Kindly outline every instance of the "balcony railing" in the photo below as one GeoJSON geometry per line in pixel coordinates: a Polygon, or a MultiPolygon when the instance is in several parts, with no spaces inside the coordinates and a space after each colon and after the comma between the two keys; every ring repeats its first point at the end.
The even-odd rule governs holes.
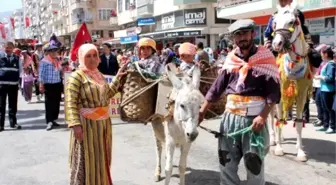
{"type": "Polygon", "coordinates": [[[77,13],[73,12],[72,21],[73,26],[75,24],[81,24],[85,22],[86,23],[92,23],[93,21],[93,17],[91,13],[89,12],[79,12],[77,13]]]}
{"type": "Polygon", "coordinates": [[[118,25],[118,18],[116,17],[110,17],[109,21],[110,25],[110,26],[114,26],[118,25]]]}
{"type": "Polygon", "coordinates": [[[80,8],[91,8],[92,6],[92,0],[71,0],[71,8],[72,10],[80,8]]]}

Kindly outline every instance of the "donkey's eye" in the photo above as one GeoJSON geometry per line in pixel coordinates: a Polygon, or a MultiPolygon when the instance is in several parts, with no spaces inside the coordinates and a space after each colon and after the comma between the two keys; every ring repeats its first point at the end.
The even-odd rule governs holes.
{"type": "Polygon", "coordinates": [[[183,109],[186,107],[182,104],[180,104],[180,107],[183,109]]]}
{"type": "Polygon", "coordinates": [[[294,23],[294,21],[289,22],[290,25],[293,25],[294,23]]]}

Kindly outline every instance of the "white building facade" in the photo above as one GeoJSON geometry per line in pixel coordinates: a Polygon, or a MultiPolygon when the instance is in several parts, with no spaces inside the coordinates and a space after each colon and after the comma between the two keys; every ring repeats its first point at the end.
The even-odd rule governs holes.
{"type": "Polygon", "coordinates": [[[23,9],[19,9],[14,11],[12,17],[14,21],[13,35],[15,39],[23,39],[24,37],[24,14],[23,9]]]}
{"type": "Polygon", "coordinates": [[[116,20],[117,0],[23,0],[24,14],[31,20],[31,24],[25,31],[26,38],[36,38],[43,42],[48,41],[51,35],[54,33],[60,38],[60,41],[66,45],[70,46],[72,41],[81,25],[85,22],[93,38],[100,41],[111,39],[113,38],[113,31],[118,29],[117,20],[114,24],[110,24],[110,18],[112,17],[116,20]]]}
{"type": "Polygon", "coordinates": [[[120,38],[121,44],[126,43],[130,40],[135,41],[134,31],[137,33],[138,39],[142,37],[148,36],[153,38],[157,41],[158,49],[162,49],[165,45],[184,42],[191,42],[195,44],[202,41],[204,45],[215,49],[219,41],[219,34],[226,32],[226,29],[231,21],[226,19],[219,19],[216,15],[216,10],[217,0],[118,0],[118,23],[123,29],[115,32],[115,36],[120,38]],[[135,4],[135,8],[131,6],[135,4]]]}

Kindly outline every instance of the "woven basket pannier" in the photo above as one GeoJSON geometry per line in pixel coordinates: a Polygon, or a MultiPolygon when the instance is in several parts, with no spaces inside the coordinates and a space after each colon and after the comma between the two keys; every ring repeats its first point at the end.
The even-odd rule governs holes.
{"type": "MultiPolygon", "coordinates": [[[[220,69],[216,67],[212,67],[206,62],[200,61],[201,63],[201,72],[200,91],[205,97],[213,82],[214,82],[218,75],[218,70],[220,69]]],[[[211,107],[208,111],[205,116],[205,119],[210,119],[223,114],[225,110],[226,101],[226,97],[223,93],[219,101],[215,103],[213,103],[211,107]]]]}
{"type": "Polygon", "coordinates": [[[131,122],[139,122],[143,123],[147,122],[150,117],[155,113],[155,109],[157,94],[157,90],[158,86],[157,84],[150,88],[142,92],[141,91],[153,82],[148,82],[138,71],[133,69],[128,69],[126,77],[122,78],[121,82],[122,86],[121,93],[121,97],[120,116],[122,121],[131,122]],[[137,94],[141,94],[130,101],[129,100],[137,94]]]}

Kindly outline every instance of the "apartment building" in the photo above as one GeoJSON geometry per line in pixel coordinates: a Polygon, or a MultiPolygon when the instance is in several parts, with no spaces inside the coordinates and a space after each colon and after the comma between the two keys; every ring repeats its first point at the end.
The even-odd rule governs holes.
{"type": "Polygon", "coordinates": [[[43,42],[48,41],[51,35],[55,33],[65,45],[70,45],[82,23],[86,23],[92,37],[97,40],[101,41],[113,38],[113,31],[119,28],[116,19],[116,9],[117,5],[116,0],[23,0],[24,11],[26,16],[31,20],[31,25],[25,29],[26,38],[37,38],[43,42]],[[110,24],[110,19],[111,17],[115,19],[114,24],[110,24]]]}
{"type": "MultiPolygon", "coordinates": [[[[157,41],[158,49],[160,49],[168,43],[172,45],[173,43],[188,42],[196,43],[201,42],[215,49],[220,39],[219,34],[226,32],[226,29],[232,21],[225,19],[218,19],[216,12],[217,0],[118,0],[118,24],[121,26],[122,30],[117,31],[113,34],[119,38],[119,43],[124,44],[135,43],[140,37],[152,37],[157,41]]],[[[113,42],[117,42],[116,38],[113,42]]]]}
{"type": "Polygon", "coordinates": [[[24,14],[23,9],[18,9],[13,12],[12,17],[14,20],[14,26],[13,31],[14,29],[13,35],[15,39],[23,39],[24,37],[24,14]]]}

